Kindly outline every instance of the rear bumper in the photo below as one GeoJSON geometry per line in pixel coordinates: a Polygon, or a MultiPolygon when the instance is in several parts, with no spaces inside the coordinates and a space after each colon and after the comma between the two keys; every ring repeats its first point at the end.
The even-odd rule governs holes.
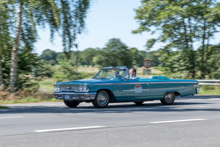
{"type": "Polygon", "coordinates": [[[67,92],[60,92],[56,93],[53,93],[53,96],[57,99],[65,100],[70,101],[91,101],[95,99],[96,95],[96,93],[83,93],[67,92]]]}
{"type": "Polygon", "coordinates": [[[200,88],[198,87],[196,87],[196,93],[199,94],[200,88]]]}

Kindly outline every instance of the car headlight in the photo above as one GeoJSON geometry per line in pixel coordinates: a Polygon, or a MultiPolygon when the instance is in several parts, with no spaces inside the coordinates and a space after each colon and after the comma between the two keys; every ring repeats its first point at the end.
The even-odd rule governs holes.
{"type": "Polygon", "coordinates": [[[78,92],[88,92],[89,90],[87,86],[85,85],[80,85],[78,89],[78,92]]]}
{"type": "Polygon", "coordinates": [[[54,92],[59,92],[60,90],[60,86],[54,86],[54,92]]]}

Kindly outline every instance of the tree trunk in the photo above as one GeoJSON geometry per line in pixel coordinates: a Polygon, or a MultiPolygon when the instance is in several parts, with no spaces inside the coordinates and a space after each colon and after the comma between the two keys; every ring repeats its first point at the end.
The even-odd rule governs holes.
{"type": "MultiPolygon", "coordinates": [[[[189,47],[189,43],[188,34],[187,27],[188,27],[183,19],[184,32],[185,42],[185,46],[183,50],[184,54],[187,50],[188,53],[189,47]]],[[[190,76],[190,72],[188,72],[187,75],[188,78],[190,76]]],[[[185,67],[187,68],[188,71],[189,69],[189,67],[185,67]]],[[[188,57],[189,59],[188,60],[190,61],[190,57],[188,57]]]]}
{"type": "Polygon", "coordinates": [[[204,64],[205,49],[205,45],[206,33],[206,24],[204,20],[203,28],[203,32],[202,45],[202,54],[201,69],[201,78],[204,79],[205,77],[205,70],[204,72],[205,66],[204,68],[205,64],[204,66],[205,62],[204,64]]]}
{"type": "Polygon", "coordinates": [[[2,68],[1,57],[0,60],[0,90],[1,92],[4,88],[3,74],[2,68]]]}
{"type": "Polygon", "coordinates": [[[16,37],[15,44],[12,49],[11,60],[12,64],[11,62],[10,75],[10,83],[9,88],[10,86],[10,91],[12,94],[15,90],[15,85],[17,78],[17,72],[18,56],[19,42],[20,38],[21,28],[22,17],[21,19],[22,11],[22,4],[24,3],[20,2],[19,5],[18,11],[17,24],[16,37]]]}
{"type": "Polygon", "coordinates": [[[185,23],[183,19],[184,32],[185,39],[186,47],[187,51],[189,47],[188,38],[187,33],[188,35],[187,30],[187,28],[185,23]]]}
{"type": "Polygon", "coordinates": [[[78,66],[78,54],[79,56],[78,51],[78,44],[75,45],[76,49],[76,60],[75,64],[76,72],[76,76],[75,77],[77,81],[78,78],[78,70],[77,72],[78,66]]]}
{"type": "MultiPolygon", "coordinates": [[[[195,78],[196,73],[195,70],[195,54],[193,50],[193,40],[191,35],[189,39],[190,40],[189,53],[190,53],[189,57],[189,61],[190,65],[189,70],[191,74],[191,77],[194,78],[195,78]]],[[[188,21],[189,25],[189,28],[190,34],[193,34],[193,32],[191,24],[191,18],[189,15],[188,21]]]]}

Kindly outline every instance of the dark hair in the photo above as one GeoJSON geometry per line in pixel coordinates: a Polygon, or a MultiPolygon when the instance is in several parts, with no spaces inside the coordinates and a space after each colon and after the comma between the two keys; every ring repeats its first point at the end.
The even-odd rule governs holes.
{"type": "Polygon", "coordinates": [[[129,69],[132,70],[135,72],[136,75],[136,69],[134,68],[129,69]]]}
{"type": "Polygon", "coordinates": [[[133,69],[135,73],[136,75],[136,69],[133,69]]]}

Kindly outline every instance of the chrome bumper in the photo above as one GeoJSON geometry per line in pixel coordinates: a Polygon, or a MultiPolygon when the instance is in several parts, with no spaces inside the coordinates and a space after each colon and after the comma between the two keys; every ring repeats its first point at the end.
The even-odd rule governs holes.
{"type": "Polygon", "coordinates": [[[95,99],[96,95],[96,93],[83,93],[67,92],[61,92],[55,93],[54,91],[53,95],[56,99],[60,99],[70,101],[90,101],[95,99]]]}
{"type": "Polygon", "coordinates": [[[196,87],[196,93],[199,94],[200,88],[198,87],[196,87]]]}

